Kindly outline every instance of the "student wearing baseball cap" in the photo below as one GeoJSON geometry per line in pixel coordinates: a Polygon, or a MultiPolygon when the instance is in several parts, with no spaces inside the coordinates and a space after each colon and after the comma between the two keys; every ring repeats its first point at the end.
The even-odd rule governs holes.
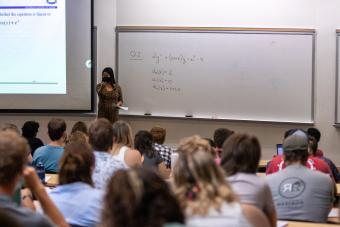
{"type": "Polygon", "coordinates": [[[334,184],[331,178],[327,175],[318,171],[313,171],[305,166],[308,158],[308,134],[304,131],[300,129],[294,129],[289,132],[283,143],[283,148],[284,152],[283,157],[286,167],[285,169],[276,173],[267,176],[267,181],[270,187],[279,220],[299,220],[315,222],[326,222],[327,220],[328,214],[332,206],[334,191],[334,184]]]}

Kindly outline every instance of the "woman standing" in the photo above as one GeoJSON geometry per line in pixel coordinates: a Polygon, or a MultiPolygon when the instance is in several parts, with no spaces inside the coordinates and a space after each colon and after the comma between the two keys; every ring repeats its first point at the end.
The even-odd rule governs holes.
{"type": "Polygon", "coordinates": [[[99,97],[98,109],[98,113],[97,118],[104,118],[108,119],[111,123],[113,123],[118,120],[118,111],[119,107],[121,107],[123,103],[122,92],[120,86],[115,82],[114,73],[112,69],[113,68],[108,67],[103,70],[102,75],[102,82],[96,85],[96,91],[99,97]]]}

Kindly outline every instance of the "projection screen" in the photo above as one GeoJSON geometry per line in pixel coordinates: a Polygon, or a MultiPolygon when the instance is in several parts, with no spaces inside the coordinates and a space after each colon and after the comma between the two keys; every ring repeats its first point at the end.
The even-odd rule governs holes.
{"type": "Polygon", "coordinates": [[[1,56],[0,63],[0,112],[93,112],[94,94],[93,88],[94,80],[94,60],[93,36],[93,0],[37,0],[33,1],[21,0],[0,0],[0,52],[1,56]]]}

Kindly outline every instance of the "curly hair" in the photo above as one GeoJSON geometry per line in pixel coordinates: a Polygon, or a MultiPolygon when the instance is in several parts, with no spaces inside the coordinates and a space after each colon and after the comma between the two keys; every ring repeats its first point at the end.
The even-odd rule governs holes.
{"type": "Polygon", "coordinates": [[[153,170],[144,168],[135,168],[133,169],[117,171],[108,184],[106,194],[104,198],[104,208],[102,214],[102,227],[109,227],[114,226],[117,227],[160,227],[167,223],[184,223],[184,215],[177,200],[170,190],[168,184],[156,173],[153,170]]]}
{"type": "Polygon", "coordinates": [[[166,134],[166,129],[158,126],[153,127],[150,131],[150,132],[152,135],[153,142],[160,144],[163,144],[165,140],[166,134]]]}
{"type": "Polygon", "coordinates": [[[216,165],[210,152],[211,147],[207,141],[196,135],[182,141],[178,149],[179,157],[175,165],[173,172],[175,183],[175,193],[183,208],[193,214],[202,215],[206,215],[211,207],[219,211],[223,202],[232,202],[236,200],[235,196],[226,180],[222,169],[216,165]]]}
{"type": "Polygon", "coordinates": [[[137,149],[141,154],[146,156],[150,158],[152,158],[156,156],[156,152],[153,147],[152,140],[152,136],[150,132],[144,130],[140,130],[135,136],[134,142],[135,144],[135,149],[137,149]]]}

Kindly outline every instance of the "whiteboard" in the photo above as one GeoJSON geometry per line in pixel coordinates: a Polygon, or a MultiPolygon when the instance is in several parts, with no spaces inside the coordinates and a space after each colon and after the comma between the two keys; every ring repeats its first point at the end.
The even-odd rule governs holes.
{"type": "Polygon", "coordinates": [[[188,117],[210,119],[305,123],[313,123],[313,89],[314,55],[314,30],[306,31],[231,30],[225,29],[219,30],[201,29],[150,29],[118,27],[116,31],[117,39],[116,58],[118,79],[123,91],[124,103],[129,107],[128,111],[120,114],[133,115],[146,115],[168,117],[188,117]]]}
{"type": "Polygon", "coordinates": [[[340,74],[340,37],[340,30],[337,30],[336,48],[337,49],[336,56],[336,86],[335,90],[336,92],[335,115],[335,124],[340,124],[340,109],[339,111],[340,105],[340,94],[339,90],[340,86],[340,82],[339,78],[340,74]]]}

